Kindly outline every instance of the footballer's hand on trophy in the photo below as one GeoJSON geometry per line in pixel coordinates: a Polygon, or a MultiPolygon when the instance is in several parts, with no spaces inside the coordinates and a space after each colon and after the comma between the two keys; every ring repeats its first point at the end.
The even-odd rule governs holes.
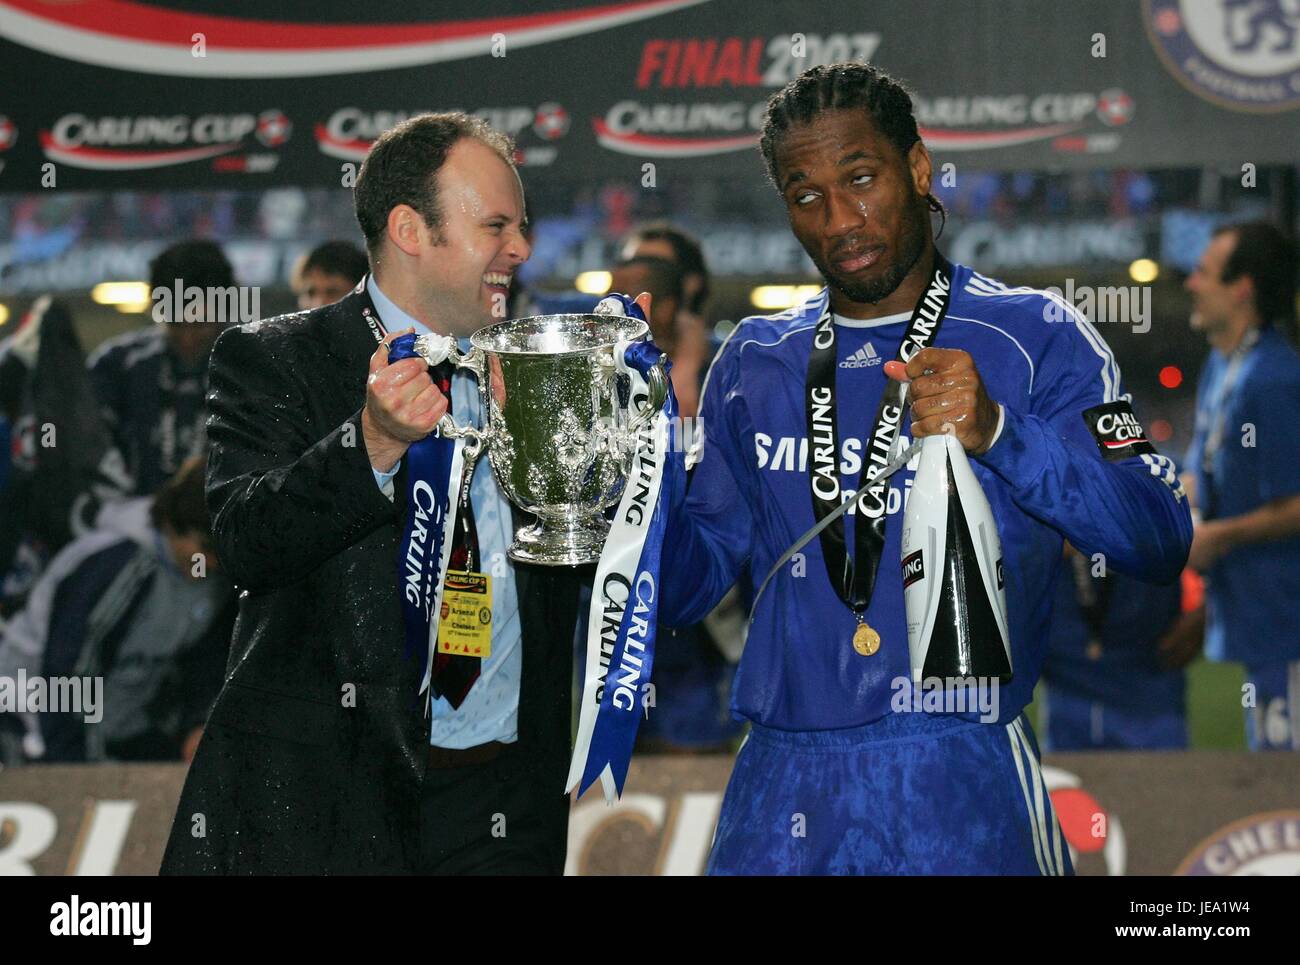
{"type": "Polygon", "coordinates": [[[987,451],[996,432],[999,419],[998,405],[987,395],[981,377],[970,354],[962,350],[928,347],[915,354],[905,365],[897,360],[886,363],[884,370],[889,377],[909,384],[908,399],[911,409],[911,434],[916,439],[945,432],[945,426],[950,426],[965,450],[973,455],[979,455],[987,451]]]}
{"type": "Polygon", "coordinates": [[[649,321],[652,296],[647,292],[643,292],[634,298],[620,293],[610,292],[599,301],[593,310],[594,314],[613,315],[619,315],[631,317],[639,317],[644,321],[649,321]],[[640,315],[636,314],[639,308],[640,315]]]}
{"type": "Polygon", "coordinates": [[[394,337],[414,332],[414,327],[387,335],[370,358],[366,392],[366,401],[362,416],[362,432],[372,467],[386,473],[401,459],[410,444],[428,435],[448,408],[447,399],[433,383],[425,359],[417,357],[388,362],[389,344],[394,337]]]}
{"type": "MultiPolygon", "coordinates": [[[[617,292],[610,292],[599,301],[593,310],[593,314],[622,316],[637,318],[650,324],[652,297],[649,292],[642,292],[634,298],[617,292]]],[[[648,343],[662,355],[667,354],[653,341],[653,329],[648,343]]]]}

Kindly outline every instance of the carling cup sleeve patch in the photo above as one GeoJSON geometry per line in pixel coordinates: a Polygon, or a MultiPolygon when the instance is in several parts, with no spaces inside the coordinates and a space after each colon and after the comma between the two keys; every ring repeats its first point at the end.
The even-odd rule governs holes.
{"type": "Polygon", "coordinates": [[[1144,454],[1153,454],[1157,452],[1150,443],[1129,402],[1120,400],[1099,405],[1084,411],[1082,415],[1104,458],[1111,461],[1117,461],[1144,454]]]}

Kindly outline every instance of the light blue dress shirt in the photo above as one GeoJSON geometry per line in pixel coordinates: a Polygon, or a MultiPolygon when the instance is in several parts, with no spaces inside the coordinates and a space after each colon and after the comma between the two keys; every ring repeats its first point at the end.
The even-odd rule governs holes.
{"type": "MultiPolygon", "coordinates": [[[[485,453],[477,462],[470,488],[480,554],[480,569],[491,576],[493,604],[493,625],[490,656],[482,661],[481,674],[459,709],[453,710],[446,698],[436,698],[431,705],[431,745],[458,750],[493,741],[516,742],[522,658],[521,628],[514,568],[506,552],[514,536],[510,505],[498,487],[485,453]]],[[[476,381],[467,371],[457,370],[452,377],[452,405],[457,423],[481,426],[481,407],[476,381]]],[[[370,274],[365,284],[385,329],[391,332],[414,327],[417,334],[427,334],[431,330],[404,312],[386,297],[370,274]]],[[[393,499],[393,480],[402,465],[400,461],[386,474],[372,468],[378,486],[393,499]]],[[[468,341],[461,339],[462,350],[469,350],[468,341]]]]}

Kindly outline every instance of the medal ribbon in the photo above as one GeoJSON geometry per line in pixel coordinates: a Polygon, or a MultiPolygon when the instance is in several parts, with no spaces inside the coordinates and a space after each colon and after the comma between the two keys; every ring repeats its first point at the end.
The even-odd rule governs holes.
{"type": "MultiPolygon", "coordinates": [[[[870,602],[885,541],[888,480],[882,475],[898,440],[904,409],[904,385],[889,378],[875,415],[864,455],[863,482],[857,497],[854,559],[848,555],[842,514],[820,531],[820,543],[830,582],[840,599],[853,610],[860,623],[870,602]]],[[[836,422],[836,334],[828,290],[825,308],[814,330],[813,346],[808,365],[805,390],[809,460],[809,482],[814,514],[818,524],[843,504],[839,475],[840,447],[836,422]]],[[[914,308],[896,357],[904,363],[934,342],[951,300],[952,265],[935,250],[933,277],[914,308]]]]}

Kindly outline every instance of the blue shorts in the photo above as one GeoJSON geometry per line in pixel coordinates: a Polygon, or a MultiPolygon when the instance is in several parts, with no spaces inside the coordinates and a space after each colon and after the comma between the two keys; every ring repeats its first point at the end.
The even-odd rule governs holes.
{"type": "Polygon", "coordinates": [[[1291,660],[1248,666],[1246,676],[1247,682],[1254,687],[1254,706],[1246,708],[1247,739],[1249,748],[1254,751],[1277,750],[1300,750],[1300,661],[1291,660]]]}
{"type": "Polygon", "coordinates": [[[883,874],[949,875],[954,874],[1073,874],[1070,858],[1041,774],[1036,742],[1023,715],[1011,724],[986,724],[927,714],[895,714],[861,727],[833,731],[787,732],[755,725],[740,752],[726,791],[708,867],[708,874],[883,874]]]}
{"type": "Polygon", "coordinates": [[[1107,705],[1103,702],[1069,693],[1056,687],[1045,686],[1039,694],[1040,721],[1045,749],[1050,752],[1110,749],[1138,749],[1165,750],[1186,749],[1188,743],[1186,717],[1179,709],[1158,709],[1154,711],[1129,710],[1107,705]]]}

